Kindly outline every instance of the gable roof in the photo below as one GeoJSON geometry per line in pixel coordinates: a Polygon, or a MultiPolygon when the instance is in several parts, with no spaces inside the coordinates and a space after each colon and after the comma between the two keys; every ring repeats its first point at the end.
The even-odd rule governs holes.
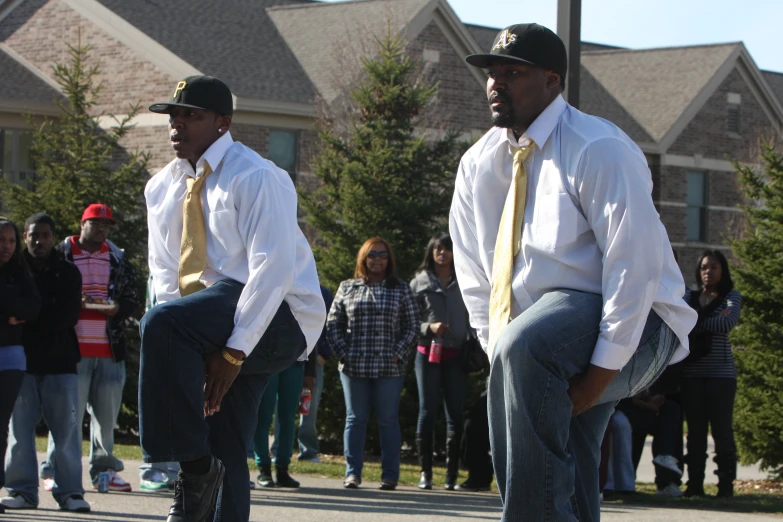
{"type": "Polygon", "coordinates": [[[205,74],[217,76],[226,82],[236,96],[286,102],[312,103],[315,97],[315,90],[285,41],[280,35],[268,15],[266,8],[281,5],[313,2],[309,0],[200,0],[135,1],[124,0],[97,0],[103,5],[145,34],[205,74]]]}
{"type": "Polygon", "coordinates": [[[50,104],[53,109],[55,100],[65,100],[64,96],[55,88],[32,71],[28,64],[21,63],[4,46],[0,45],[0,88],[0,105],[17,105],[18,101],[24,108],[35,104],[39,109],[50,104]]]}
{"type": "Polygon", "coordinates": [[[728,44],[640,50],[617,50],[582,53],[581,62],[590,73],[626,110],[656,142],[660,142],[701,92],[743,44],[737,43],[728,44]]]}
{"type": "Polygon", "coordinates": [[[376,38],[389,30],[393,36],[404,31],[425,7],[429,6],[432,0],[360,0],[335,3],[307,3],[267,8],[268,16],[309,78],[317,93],[330,103],[342,94],[341,89],[357,70],[360,56],[371,56],[377,53],[376,38]]]}

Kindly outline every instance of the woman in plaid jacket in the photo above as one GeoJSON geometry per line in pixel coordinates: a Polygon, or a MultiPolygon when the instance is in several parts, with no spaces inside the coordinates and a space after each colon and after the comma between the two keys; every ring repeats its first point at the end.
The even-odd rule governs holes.
{"type": "Polygon", "coordinates": [[[346,460],[346,476],[344,488],[357,488],[361,481],[366,430],[371,408],[375,410],[380,435],[382,455],[382,476],[380,490],[395,490],[399,477],[401,437],[398,416],[400,397],[404,384],[407,364],[414,350],[414,343],[420,326],[419,311],[409,285],[398,278],[393,253],[388,243],[380,237],[367,239],[358,252],[354,279],[342,281],[336,295],[327,320],[328,339],[339,361],[347,411],[344,438],[344,452],[346,460]]]}

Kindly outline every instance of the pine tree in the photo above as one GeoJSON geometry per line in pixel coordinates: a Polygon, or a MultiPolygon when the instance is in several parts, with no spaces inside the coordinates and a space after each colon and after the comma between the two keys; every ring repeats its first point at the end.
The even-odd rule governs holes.
{"type": "Polygon", "coordinates": [[[783,156],[776,152],[772,143],[763,144],[761,156],[764,173],[757,173],[752,166],[734,164],[741,180],[744,193],[750,203],[744,207],[747,226],[744,237],[731,242],[735,259],[732,269],[736,285],[743,298],[742,319],[731,335],[733,345],[742,348],[737,352],[738,391],[735,410],[735,427],[742,461],[749,464],[760,461],[762,469],[772,470],[779,478],[783,478],[783,374],[783,156]]]}
{"type": "Polygon", "coordinates": [[[436,140],[414,134],[415,127],[423,122],[419,120],[436,91],[437,85],[428,85],[416,73],[421,64],[404,55],[402,39],[388,36],[379,42],[379,52],[376,58],[362,60],[363,77],[349,93],[354,105],[347,132],[341,134],[335,121],[322,119],[320,123],[321,148],[312,167],[319,186],[313,191],[300,190],[300,199],[308,223],[317,230],[320,242],[314,249],[321,279],[326,286],[335,289],[341,281],[352,277],[358,248],[369,237],[380,236],[389,241],[394,251],[400,277],[411,278],[429,238],[435,232],[446,228],[453,182],[459,158],[457,133],[451,130],[436,140]]]}
{"type": "Polygon", "coordinates": [[[68,235],[79,233],[81,215],[88,204],[100,202],[112,207],[118,224],[109,237],[120,247],[126,250],[126,254],[135,266],[141,279],[146,271],[146,218],[143,201],[143,190],[149,175],[147,169],[148,154],[127,151],[120,146],[120,142],[132,128],[131,122],[141,109],[138,104],[129,106],[129,113],[120,119],[96,110],[96,104],[102,86],[94,81],[100,71],[97,65],[88,65],[91,46],[83,44],[80,37],[76,45],[68,45],[70,63],[53,65],[53,76],[65,96],[66,101],[57,101],[60,115],[55,119],[47,119],[37,126],[31,115],[27,119],[34,127],[31,151],[36,173],[29,190],[0,178],[2,205],[9,216],[21,226],[26,218],[37,212],[45,212],[52,216],[56,224],[55,237],[60,240],[68,235]],[[108,130],[100,127],[101,118],[114,120],[117,124],[108,130]]]}

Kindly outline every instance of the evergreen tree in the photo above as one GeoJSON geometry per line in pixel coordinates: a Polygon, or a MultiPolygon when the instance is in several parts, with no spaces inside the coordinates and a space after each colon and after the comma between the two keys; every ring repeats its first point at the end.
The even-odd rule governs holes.
{"type": "Polygon", "coordinates": [[[743,348],[737,351],[738,391],[735,410],[735,424],[741,460],[747,464],[761,461],[761,469],[771,469],[780,479],[783,474],[783,368],[783,158],[770,143],[763,145],[761,156],[764,172],[758,174],[752,166],[734,164],[741,178],[744,193],[750,203],[744,207],[747,224],[745,236],[730,243],[736,260],[732,268],[737,288],[743,296],[742,320],[731,335],[733,346],[743,348]]]}
{"type": "Polygon", "coordinates": [[[45,212],[52,216],[56,225],[55,238],[60,240],[69,235],[79,233],[81,216],[87,205],[100,202],[109,205],[113,210],[119,226],[111,232],[110,239],[124,249],[137,270],[143,286],[146,269],[146,243],[147,237],[146,218],[143,201],[143,190],[149,175],[147,169],[147,154],[126,151],[119,144],[132,127],[130,123],[140,110],[139,104],[130,106],[128,114],[120,119],[108,114],[117,124],[109,129],[102,129],[99,122],[106,114],[96,110],[97,99],[101,91],[101,84],[95,84],[95,77],[100,72],[97,65],[88,66],[91,46],[83,44],[80,37],[76,45],[68,45],[70,63],[53,65],[53,76],[68,101],[57,100],[60,115],[55,119],[47,119],[37,126],[31,115],[27,119],[34,127],[31,151],[36,173],[29,190],[0,178],[2,205],[9,216],[21,226],[26,218],[35,212],[45,212]]]}
{"type": "Polygon", "coordinates": [[[354,104],[347,132],[341,133],[335,121],[322,119],[320,123],[321,149],[314,161],[313,172],[319,183],[315,191],[300,190],[300,199],[308,223],[317,230],[320,242],[314,249],[322,283],[334,290],[342,280],[352,277],[358,248],[369,237],[380,236],[389,241],[395,253],[401,278],[411,278],[429,238],[436,231],[446,228],[453,183],[459,159],[457,133],[451,130],[438,140],[414,134],[414,128],[422,123],[419,118],[436,92],[437,85],[427,85],[417,73],[421,65],[404,55],[402,39],[388,36],[379,42],[378,58],[362,60],[363,77],[349,93],[354,104]]]}

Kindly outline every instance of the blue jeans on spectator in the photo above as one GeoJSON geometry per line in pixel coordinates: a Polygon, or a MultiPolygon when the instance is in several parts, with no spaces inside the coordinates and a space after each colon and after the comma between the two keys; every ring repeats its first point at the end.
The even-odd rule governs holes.
{"type": "MultiPolygon", "coordinates": [[[[8,440],[8,429],[10,420],[19,391],[22,385],[23,379],[25,374],[24,370],[12,369],[14,370],[0,370],[0,456],[4,456],[6,452],[8,440]]],[[[4,486],[5,482],[5,466],[0,466],[0,488],[4,486]]]]}
{"type": "MultiPolygon", "coordinates": [[[[116,362],[110,357],[83,357],[77,365],[78,383],[77,424],[80,442],[85,411],[90,412],[90,442],[89,471],[92,482],[96,481],[100,473],[110,469],[121,472],[124,468],[124,463],[113,455],[114,432],[122,402],[122,394],[126,378],[125,361],[116,362]]],[[[47,460],[41,464],[41,478],[53,478],[56,473],[57,462],[55,442],[50,432],[48,443],[47,460]]]]}
{"type": "Polygon", "coordinates": [[[300,415],[300,423],[298,435],[298,439],[299,451],[298,460],[309,460],[317,457],[320,451],[317,428],[317,415],[324,384],[324,365],[318,363],[316,367],[315,390],[312,391],[309,414],[305,415],[300,415]]]}
{"type": "Polygon", "coordinates": [[[255,463],[260,468],[262,464],[271,465],[271,459],[269,449],[269,431],[274,416],[278,429],[275,435],[275,442],[276,450],[275,454],[277,467],[288,468],[292,456],[294,439],[296,414],[301,394],[304,374],[304,364],[296,362],[278,374],[271,376],[268,384],[262,396],[258,412],[258,421],[254,436],[254,443],[255,463]]]}
{"type": "Polygon", "coordinates": [[[35,429],[42,415],[54,440],[54,453],[57,463],[53,478],[55,483],[52,493],[58,504],[73,495],[84,495],[82,484],[81,432],[77,423],[78,379],[76,374],[33,375],[25,374],[21,389],[11,418],[9,448],[5,464],[6,472],[6,489],[11,493],[18,493],[33,504],[39,504],[39,483],[35,442],[35,429]]]}
{"type": "Polygon", "coordinates": [[[493,353],[489,384],[489,415],[494,466],[503,507],[502,521],[597,521],[600,517],[598,468],[600,460],[600,445],[609,419],[618,400],[634,395],[651,384],[667,366],[679,342],[671,330],[654,312],[650,312],[639,346],[622,371],[616,375],[596,405],[572,419],[572,404],[567,393],[569,379],[584,372],[589,365],[598,337],[603,305],[603,296],[568,290],[557,290],[547,294],[509,324],[499,337],[493,353]]]}
{"type": "Polygon", "coordinates": [[[628,418],[622,411],[616,411],[611,417],[607,430],[611,430],[611,450],[608,465],[608,478],[604,490],[609,491],[631,492],[635,491],[636,474],[633,456],[633,428],[628,418]]]}
{"type": "Polygon", "coordinates": [[[145,462],[190,461],[210,454],[222,461],[226,470],[222,491],[222,522],[245,522],[249,519],[250,505],[247,455],[257,423],[258,407],[269,377],[290,366],[306,348],[306,340],[288,305],[283,301],[260,341],[245,361],[239,374],[222,400],[220,412],[204,418],[204,357],[222,349],[234,330],[234,316],[243,285],[235,281],[224,280],[193,294],[155,306],[142,318],[139,401],[140,413],[140,438],[145,462]]]}
{"type": "Polygon", "coordinates": [[[341,372],[340,376],[344,392],[346,408],[346,422],[344,434],[344,453],[346,461],[346,477],[355,476],[361,481],[364,459],[364,453],[367,425],[372,407],[375,412],[379,430],[382,458],[381,462],[382,470],[381,480],[396,484],[399,479],[401,436],[399,421],[399,410],[400,398],[405,380],[405,376],[381,377],[372,379],[350,377],[341,372]]]}

